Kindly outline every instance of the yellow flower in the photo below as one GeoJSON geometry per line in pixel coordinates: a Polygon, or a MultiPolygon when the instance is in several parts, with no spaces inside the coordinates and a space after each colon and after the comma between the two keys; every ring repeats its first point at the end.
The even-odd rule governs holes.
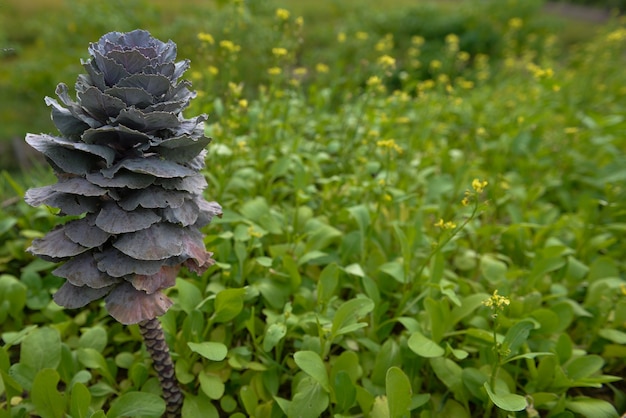
{"type": "Polygon", "coordinates": [[[471,203],[470,202],[469,196],[465,196],[462,200],[461,202],[463,206],[467,206],[471,203]]]}
{"type": "Polygon", "coordinates": [[[276,11],[276,17],[280,20],[288,20],[290,16],[290,12],[287,10],[282,8],[278,8],[276,11]]]}
{"type": "Polygon", "coordinates": [[[392,57],[388,55],[383,55],[378,58],[378,63],[385,69],[391,69],[395,68],[396,62],[395,58],[392,57]]]}
{"type": "Polygon", "coordinates": [[[319,63],[317,64],[316,65],[316,71],[319,73],[328,73],[329,71],[329,66],[323,63],[319,63]]]}
{"type": "Polygon", "coordinates": [[[375,87],[381,85],[382,81],[378,76],[372,76],[366,81],[366,85],[370,87],[375,87]]]}
{"type": "Polygon", "coordinates": [[[233,43],[232,41],[228,40],[223,40],[219,42],[220,47],[232,53],[234,53],[239,52],[241,48],[240,46],[233,43]]]}
{"type": "Polygon", "coordinates": [[[484,189],[488,184],[488,181],[484,180],[485,181],[482,181],[477,178],[475,178],[472,182],[472,187],[476,193],[482,193],[484,189]]]}
{"type": "Polygon", "coordinates": [[[369,35],[365,32],[361,31],[357,31],[359,32],[356,32],[355,37],[359,40],[367,40],[369,35]]]}
{"type": "Polygon", "coordinates": [[[451,221],[444,222],[444,221],[441,217],[440,220],[433,225],[442,229],[452,229],[456,228],[457,224],[451,221]]]}
{"type": "Polygon", "coordinates": [[[626,28],[620,28],[608,34],[606,39],[609,41],[622,41],[626,39],[626,28]]]}
{"type": "Polygon", "coordinates": [[[523,25],[523,21],[521,18],[515,17],[513,18],[511,18],[508,22],[508,26],[512,29],[520,29],[523,25]]]}
{"type": "Polygon", "coordinates": [[[442,65],[442,62],[439,60],[435,59],[430,62],[430,65],[431,69],[436,70],[440,69],[442,65]]]}
{"type": "Polygon", "coordinates": [[[492,308],[493,310],[502,309],[510,304],[510,299],[506,297],[498,295],[498,291],[496,288],[492,296],[482,302],[486,306],[492,308]]]}
{"type": "Polygon", "coordinates": [[[459,41],[459,37],[455,34],[452,33],[447,35],[446,34],[445,41],[448,44],[453,44],[458,45],[459,41]]]}
{"type": "Polygon", "coordinates": [[[376,142],[376,145],[381,148],[393,149],[393,150],[399,154],[402,154],[403,150],[395,141],[394,139],[388,139],[384,140],[380,140],[376,142]]]}
{"type": "Polygon", "coordinates": [[[337,36],[337,41],[340,43],[344,43],[346,40],[346,34],[343,32],[339,32],[337,36]]]}
{"type": "Polygon", "coordinates": [[[414,45],[419,46],[423,45],[425,43],[425,39],[421,36],[413,36],[411,39],[411,43],[414,45]]]}
{"type": "Polygon", "coordinates": [[[272,67],[267,70],[268,74],[273,75],[279,75],[282,73],[282,69],[279,67],[272,67]]]}
{"type": "Polygon", "coordinates": [[[238,101],[239,106],[243,109],[246,109],[248,106],[248,101],[246,99],[242,99],[238,101]]]}
{"type": "Polygon", "coordinates": [[[281,57],[287,55],[288,52],[287,49],[280,47],[275,47],[277,48],[272,48],[272,53],[277,57],[281,57]]]}
{"type": "Polygon", "coordinates": [[[302,16],[300,16],[296,18],[295,21],[296,26],[300,28],[301,27],[304,25],[304,21],[302,16]]]}
{"type": "Polygon", "coordinates": [[[209,66],[208,69],[209,73],[214,76],[218,74],[219,73],[219,69],[217,67],[213,66],[209,66]]]}
{"type": "Polygon", "coordinates": [[[306,75],[307,75],[308,70],[304,67],[298,67],[293,70],[293,74],[296,76],[302,77],[306,75]]]}
{"type": "Polygon", "coordinates": [[[579,128],[577,127],[566,127],[564,130],[565,133],[568,134],[575,134],[579,132],[579,128]]]}
{"type": "Polygon", "coordinates": [[[215,42],[214,38],[209,33],[201,32],[199,33],[198,33],[197,37],[200,41],[209,43],[209,44],[213,45],[215,42]]]}
{"type": "Polygon", "coordinates": [[[471,57],[469,53],[465,51],[460,51],[459,53],[458,51],[457,57],[460,61],[465,62],[469,61],[470,57],[471,57]]]}

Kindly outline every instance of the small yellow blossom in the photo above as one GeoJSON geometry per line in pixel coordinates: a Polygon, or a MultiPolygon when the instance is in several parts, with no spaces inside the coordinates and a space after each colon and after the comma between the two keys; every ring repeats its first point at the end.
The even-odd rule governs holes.
{"type": "Polygon", "coordinates": [[[369,36],[366,32],[361,31],[357,31],[355,35],[356,39],[361,40],[367,40],[369,36]]]}
{"type": "Polygon", "coordinates": [[[223,40],[219,42],[220,47],[232,53],[235,53],[240,51],[241,47],[238,45],[229,40],[223,40]]]}
{"type": "Polygon", "coordinates": [[[337,36],[337,41],[340,43],[344,43],[346,40],[346,34],[343,32],[339,32],[337,36]]]}
{"type": "Polygon", "coordinates": [[[620,283],[620,290],[622,295],[625,296],[626,296],[626,284],[622,283],[621,285],[620,283]]]}
{"type": "Polygon", "coordinates": [[[370,76],[366,82],[366,85],[370,87],[376,87],[382,84],[382,80],[377,76],[370,76]]]}
{"type": "Polygon", "coordinates": [[[466,195],[462,200],[461,203],[463,206],[468,206],[470,204],[470,200],[469,196],[466,195]]]}
{"type": "Polygon", "coordinates": [[[275,13],[276,17],[280,20],[288,20],[290,16],[290,12],[287,10],[282,8],[278,8],[275,13]]]}
{"type": "Polygon", "coordinates": [[[282,73],[282,69],[279,67],[272,67],[267,70],[267,71],[269,75],[279,75],[282,73]]]}
{"type": "Polygon", "coordinates": [[[274,47],[276,48],[272,48],[272,53],[277,57],[281,57],[287,55],[288,52],[287,49],[280,47],[274,47]]]}
{"type": "Polygon", "coordinates": [[[435,59],[430,62],[430,65],[431,69],[436,70],[440,69],[442,65],[442,62],[439,60],[435,59]]]}
{"type": "Polygon", "coordinates": [[[233,95],[233,96],[238,97],[241,95],[243,88],[243,83],[239,83],[239,84],[232,82],[228,82],[228,86],[230,91],[233,95]]]}
{"type": "Polygon", "coordinates": [[[472,187],[476,193],[482,193],[484,189],[488,184],[488,181],[485,180],[481,181],[480,179],[476,178],[472,181],[472,187]]]}
{"type": "Polygon", "coordinates": [[[315,68],[318,73],[328,73],[329,71],[329,66],[323,63],[318,63],[315,68]]]}
{"type": "Polygon", "coordinates": [[[253,226],[250,226],[248,229],[248,233],[251,237],[258,238],[259,238],[263,236],[263,234],[258,231],[255,230],[253,226]]]}
{"type": "Polygon", "coordinates": [[[458,83],[461,88],[468,90],[472,89],[474,86],[474,82],[469,80],[461,79],[457,81],[459,82],[458,83]]]}
{"type": "Polygon", "coordinates": [[[386,193],[385,195],[384,193],[383,199],[388,202],[392,201],[393,200],[391,195],[386,193]]]}
{"type": "Polygon", "coordinates": [[[458,44],[459,42],[459,37],[455,34],[451,33],[447,35],[446,34],[445,41],[448,44],[458,44]]]}
{"type": "Polygon", "coordinates": [[[302,77],[307,75],[308,71],[305,67],[298,67],[293,70],[293,73],[295,76],[302,77]]]}
{"type": "Polygon", "coordinates": [[[492,296],[482,302],[485,306],[492,308],[493,310],[502,309],[506,306],[510,305],[510,299],[504,296],[498,295],[498,291],[496,288],[492,296]]]}
{"type": "Polygon", "coordinates": [[[480,136],[485,136],[487,133],[486,129],[483,127],[478,127],[476,130],[476,134],[480,136]]]}
{"type": "Polygon", "coordinates": [[[402,147],[399,146],[394,139],[386,139],[384,140],[380,140],[376,142],[376,145],[381,148],[383,148],[392,149],[399,154],[402,154],[403,150],[402,147]]]}
{"type": "Polygon", "coordinates": [[[218,74],[219,73],[219,69],[217,67],[213,66],[209,66],[208,69],[209,73],[214,76],[218,74]]]}
{"type": "Polygon", "coordinates": [[[295,20],[295,23],[298,28],[301,28],[304,24],[304,20],[302,16],[298,16],[295,20]]]}
{"type": "Polygon", "coordinates": [[[440,220],[433,225],[442,229],[452,229],[456,228],[457,224],[451,221],[449,221],[445,222],[442,218],[438,219],[440,220]]]}
{"type": "Polygon", "coordinates": [[[199,71],[192,71],[191,74],[191,79],[194,80],[198,80],[202,78],[202,73],[199,71]]]}
{"type": "Polygon", "coordinates": [[[458,51],[457,57],[461,62],[465,62],[469,61],[470,57],[471,57],[469,53],[465,51],[460,51],[459,53],[458,51]]]}
{"type": "Polygon", "coordinates": [[[208,33],[203,32],[199,32],[197,36],[198,39],[203,42],[206,42],[212,45],[216,42],[215,41],[212,35],[208,33]]]}
{"type": "Polygon", "coordinates": [[[379,65],[385,69],[394,69],[396,65],[396,59],[388,55],[383,55],[378,58],[378,61],[379,65]]]}
{"type": "Polygon", "coordinates": [[[621,41],[626,40],[626,28],[620,28],[608,34],[606,39],[609,41],[621,41]]]}
{"type": "Polygon", "coordinates": [[[248,107],[248,101],[245,99],[240,99],[238,103],[240,108],[245,109],[248,107]]]}
{"type": "Polygon", "coordinates": [[[425,39],[421,36],[412,36],[411,41],[412,44],[418,46],[420,46],[424,44],[425,43],[425,39]]]}
{"type": "Polygon", "coordinates": [[[566,127],[564,130],[565,133],[568,134],[575,134],[579,132],[579,128],[577,127],[566,127]]]}
{"type": "Polygon", "coordinates": [[[523,21],[522,19],[518,17],[515,17],[508,20],[508,26],[512,29],[520,29],[523,25],[523,21]]]}

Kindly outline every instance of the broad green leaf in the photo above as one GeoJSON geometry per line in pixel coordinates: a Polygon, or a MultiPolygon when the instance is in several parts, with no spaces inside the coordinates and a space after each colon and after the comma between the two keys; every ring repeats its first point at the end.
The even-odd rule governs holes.
{"type": "Polygon", "coordinates": [[[228,352],[228,348],[222,343],[216,342],[207,341],[199,343],[188,342],[187,344],[193,352],[195,352],[199,354],[205,358],[214,361],[221,361],[225,359],[228,352]]]}
{"type": "Polygon", "coordinates": [[[376,356],[374,366],[370,378],[373,383],[379,386],[384,387],[386,383],[386,378],[389,368],[396,366],[398,367],[402,365],[402,355],[400,346],[395,339],[387,339],[382,345],[376,356]]]}
{"type": "Polygon", "coordinates": [[[337,264],[333,263],[326,266],[321,272],[318,280],[317,287],[317,298],[318,304],[323,305],[327,304],[334,295],[336,288],[338,284],[339,270],[337,264]]]}
{"type": "Polygon", "coordinates": [[[377,396],[374,400],[371,411],[369,416],[373,418],[391,418],[389,408],[389,404],[387,396],[377,396]]]}
{"type": "Polygon", "coordinates": [[[344,268],[344,271],[349,274],[359,277],[365,277],[365,273],[361,265],[355,263],[349,265],[344,268]]]}
{"type": "Polygon", "coordinates": [[[4,321],[7,316],[16,317],[16,315],[22,311],[26,303],[27,293],[27,286],[23,283],[13,276],[6,274],[2,274],[0,277],[0,323],[4,321]]]}
{"type": "Polygon", "coordinates": [[[367,324],[357,324],[358,319],[361,318],[371,312],[374,308],[374,303],[371,299],[365,298],[357,298],[344,302],[337,310],[334,316],[331,331],[331,340],[338,336],[353,331],[367,324]]]}
{"type": "Polygon", "coordinates": [[[579,397],[571,400],[566,400],[565,407],[569,410],[588,418],[617,418],[618,414],[614,406],[605,400],[583,397],[579,397]]]}
{"type": "Polygon", "coordinates": [[[429,358],[440,357],[445,354],[445,349],[426,337],[420,332],[417,331],[412,333],[408,341],[408,345],[411,350],[417,354],[422,357],[429,358]]]}
{"type": "Polygon", "coordinates": [[[239,396],[241,401],[248,416],[254,415],[257,406],[259,402],[259,400],[253,388],[248,385],[245,385],[240,388],[239,392],[239,396]]]}
{"type": "Polygon", "coordinates": [[[283,323],[274,323],[269,325],[266,331],[263,341],[263,350],[267,352],[271,351],[282,338],[284,338],[287,332],[287,326],[283,323]]]}
{"type": "Polygon", "coordinates": [[[99,370],[102,375],[107,379],[109,383],[116,382],[109,368],[109,366],[106,360],[100,352],[92,348],[81,348],[77,350],[77,355],[78,359],[85,367],[93,369],[99,370]]]}
{"type": "Polygon", "coordinates": [[[245,289],[241,288],[234,288],[230,289],[225,289],[221,291],[216,295],[215,304],[215,310],[213,320],[216,322],[226,322],[231,320],[237,316],[243,309],[243,299],[245,295],[245,289]]]}
{"type": "Polygon", "coordinates": [[[336,400],[338,411],[348,411],[356,401],[356,388],[351,378],[347,372],[342,370],[335,374],[333,385],[333,391],[336,400]]]}
{"type": "Polygon", "coordinates": [[[159,396],[153,393],[141,392],[128,392],[114,399],[107,414],[107,418],[128,417],[134,417],[138,416],[147,417],[161,417],[165,411],[165,401],[159,396]]]}
{"type": "Polygon", "coordinates": [[[32,401],[39,415],[43,418],[63,418],[65,415],[65,400],[63,395],[57,391],[57,386],[60,379],[58,371],[48,368],[39,371],[35,377],[33,384],[31,393],[32,401]]]}
{"type": "Polygon", "coordinates": [[[319,383],[326,392],[330,392],[329,380],[325,364],[317,353],[312,351],[299,351],[294,354],[294,361],[301,369],[319,383]]]}
{"type": "Polygon", "coordinates": [[[4,393],[7,399],[10,399],[16,396],[21,396],[23,389],[21,385],[11,376],[6,372],[4,370],[0,370],[0,377],[2,380],[3,385],[4,393]]]}
{"type": "Polygon", "coordinates": [[[61,341],[59,332],[56,329],[45,327],[35,329],[25,337],[21,344],[20,351],[20,362],[11,366],[11,374],[25,389],[29,390],[37,372],[45,368],[56,369],[60,363],[61,359],[61,341]]]}
{"type": "Polygon", "coordinates": [[[98,351],[103,352],[107,344],[107,333],[105,329],[99,326],[95,326],[97,327],[90,328],[83,333],[79,339],[79,347],[84,348],[92,348],[98,351]]]}
{"type": "Polygon", "coordinates": [[[198,376],[201,390],[205,394],[211,399],[216,400],[220,399],[223,395],[226,387],[218,375],[201,372],[198,376]]]}
{"type": "Polygon", "coordinates": [[[365,234],[370,225],[371,221],[368,208],[363,204],[354,206],[347,209],[350,214],[352,215],[356,222],[361,233],[365,234]]]}
{"type": "Polygon", "coordinates": [[[438,379],[442,381],[446,387],[453,392],[458,400],[466,398],[466,390],[464,389],[461,377],[463,368],[452,360],[447,358],[439,357],[429,359],[430,364],[438,379]]]}
{"type": "Polygon", "coordinates": [[[297,386],[295,393],[289,406],[287,416],[291,417],[308,418],[317,418],[321,416],[324,411],[328,408],[329,402],[329,395],[321,385],[317,381],[312,378],[303,378],[297,386]]]}
{"type": "Polygon", "coordinates": [[[409,379],[401,369],[397,367],[392,367],[387,371],[386,382],[386,390],[390,415],[391,418],[402,418],[410,416],[410,409],[412,394],[412,389],[409,379]]]}
{"type": "Polygon", "coordinates": [[[597,333],[602,337],[617,344],[626,345],[626,334],[625,332],[610,328],[606,328],[601,330],[597,333]]]}
{"type": "Polygon", "coordinates": [[[485,293],[475,293],[461,299],[461,306],[456,306],[452,309],[451,313],[450,324],[453,326],[472,313],[479,307],[483,306],[483,302],[489,298],[489,295],[485,293]]]}
{"type": "Polygon", "coordinates": [[[565,370],[567,375],[573,380],[575,380],[589,377],[601,370],[605,363],[604,359],[596,355],[587,355],[582,357],[576,358],[566,365],[565,370]]]}
{"type": "Polygon", "coordinates": [[[534,327],[534,322],[527,320],[523,320],[516,323],[508,330],[502,343],[502,347],[505,349],[510,350],[509,356],[515,355],[523,343],[524,344],[527,340],[530,332],[534,327]]]}
{"type": "Polygon", "coordinates": [[[506,363],[521,359],[533,359],[538,357],[547,356],[552,356],[556,354],[549,352],[529,352],[531,353],[526,353],[514,356],[506,359],[507,360],[503,363],[506,363]]]}
{"type": "Polygon", "coordinates": [[[202,300],[202,294],[199,288],[189,281],[181,278],[176,278],[176,288],[178,292],[177,301],[180,306],[182,310],[188,314],[192,311],[196,309],[202,300]]]}
{"type": "Polygon", "coordinates": [[[345,371],[350,377],[352,382],[356,383],[358,379],[362,376],[362,370],[359,357],[355,352],[351,351],[343,351],[336,359],[332,364],[330,370],[331,379],[335,380],[335,375],[341,371],[345,371]]]}
{"type": "Polygon", "coordinates": [[[400,262],[396,261],[391,261],[393,262],[388,262],[383,264],[379,267],[379,271],[383,272],[390,276],[398,282],[402,284],[406,282],[404,271],[404,266],[400,262]]]}
{"type": "Polygon", "coordinates": [[[81,383],[75,383],[72,387],[71,391],[71,395],[70,412],[73,418],[87,418],[89,415],[89,409],[91,401],[91,394],[85,385],[81,383]]]}
{"type": "Polygon", "coordinates": [[[501,281],[505,278],[507,270],[507,265],[502,261],[498,259],[492,255],[486,254],[481,257],[480,262],[480,269],[482,274],[489,282],[493,283],[497,283],[501,281]]]}
{"type": "Polygon", "coordinates": [[[527,405],[526,398],[522,396],[516,394],[508,393],[500,393],[496,394],[492,389],[489,382],[485,382],[483,386],[492,402],[499,408],[504,410],[513,412],[516,411],[521,411],[525,409],[527,405]]]}
{"type": "Polygon", "coordinates": [[[437,343],[441,341],[445,332],[449,329],[450,313],[447,301],[445,300],[435,300],[429,297],[424,300],[424,306],[427,312],[431,329],[431,337],[433,341],[437,343]]]}

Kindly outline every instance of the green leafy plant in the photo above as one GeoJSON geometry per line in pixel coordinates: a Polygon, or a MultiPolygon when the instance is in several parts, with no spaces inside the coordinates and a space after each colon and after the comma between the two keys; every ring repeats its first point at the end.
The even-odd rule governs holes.
{"type": "Polygon", "coordinates": [[[179,416],[182,403],[182,394],[176,380],[172,362],[158,317],[166,312],[172,303],[161,291],[174,285],[179,270],[183,267],[200,274],[215,262],[206,250],[200,228],[222,213],[220,205],[206,201],[201,195],[207,184],[199,170],[204,167],[205,147],[211,140],[203,135],[204,114],[187,120],[181,114],[194,96],[188,82],[178,80],[189,66],[189,61],[176,61],[176,45],[171,41],[165,43],[153,38],[147,31],[137,30],[129,33],[110,32],[89,47],[90,59],[83,63],[86,73],[79,76],[76,84],[77,100],[70,99],[67,85],[59,84],[57,94],[62,103],[50,98],[45,99],[52,108],[52,118],[61,135],[27,135],[26,142],[46,156],[58,179],[57,184],[29,189],[25,196],[26,202],[34,206],[45,205],[58,208],[60,215],[75,217],[50,231],[45,237],[33,240],[29,252],[48,261],[63,262],[52,274],[67,279],[53,297],[59,305],[73,309],[84,307],[91,302],[103,299],[110,315],[123,324],[138,324],[159,376],[169,416],[179,416]]]}

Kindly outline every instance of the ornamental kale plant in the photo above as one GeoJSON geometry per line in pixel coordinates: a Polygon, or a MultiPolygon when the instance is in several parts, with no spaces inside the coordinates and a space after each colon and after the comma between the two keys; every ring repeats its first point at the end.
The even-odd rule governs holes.
{"type": "Polygon", "coordinates": [[[164,43],[152,37],[147,31],[136,30],[128,33],[110,32],[89,47],[90,59],[82,63],[87,73],[79,75],[75,85],[76,100],[71,99],[66,84],[59,84],[56,91],[60,101],[47,97],[46,102],[52,109],[52,118],[61,135],[28,134],[25,141],[45,156],[59,180],[56,184],[28,190],[24,199],[32,206],[46,205],[58,208],[60,215],[74,215],[74,219],[54,229],[44,237],[33,241],[28,251],[46,260],[64,263],[52,273],[67,280],[53,297],[59,305],[74,309],[104,298],[106,309],[115,319],[124,324],[138,323],[159,375],[170,414],[176,417],[182,401],[161,327],[156,317],[165,313],[172,303],[161,291],[175,284],[176,277],[182,266],[200,275],[215,262],[206,250],[200,229],[222,212],[219,204],[205,201],[202,194],[208,184],[199,170],[204,167],[205,147],[211,141],[203,134],[206,115],[186,119],[181,114],[194,96],[189,81],[179,79],[189,66],[189,60],[176,62],[176,45],[171,41],[164,43]]]}

